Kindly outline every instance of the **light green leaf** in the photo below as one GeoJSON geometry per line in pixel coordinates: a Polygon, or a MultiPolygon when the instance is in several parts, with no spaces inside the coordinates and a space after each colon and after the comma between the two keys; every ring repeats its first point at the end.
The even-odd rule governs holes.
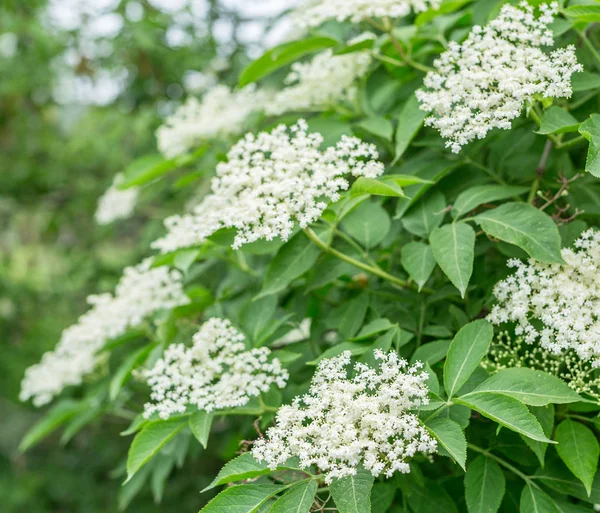
{"type": "Polygon", "coordinates": [[[561,254],[561,241],[559,232],[555,224],[547,214],[526,203],[506,203],[497,208],[478,215],[473,218],[488,235],[509,243],[514,244],[527,252],[534,259],[548,263],[564,263],[561,254]]]}
{"type": "Polygon", "coordinates": [[[404,187],[414,185],[425,184],[430,185],[435,183],[434,181],[418,177],[419,176],[400,174],[387,174],[380,178],[385,181],[392,181],[398,185],[404,187]]]}
{"type": "Polygon", "coordinates": [[[465,384],[471,375],[479,365],[482,358],[486,355],[493,336],[493,327],[489,322],[483,319],[480,319],[463,326],[453,339],[450,345],[444,366],[444,386],[448,397],[453,397],[458,390],[465,384]]]}
{"type": "Polygon", "coordinates": [[[440,225],[445,215],[446,200],[443,194],[438,191],[434,191],[424,199],[420,201],[403,216],[401,221],[405,229],[411,233],[422,238],[427,238],[432,231],[440,225]]]}
{"type": "Polygon", "coordinates": [[[556,443],[546,437],[538,421],[529,411],[527,407],[514,398],[502,395],[482,392],[482,393],[469,395],[467,399],[457,398],[454,402],[468,407],[480,413],[484,416],[507,428],[536,440],[548,443],[556,443]]]}
{"type": "Polygon", "coordinates": [[[214,415],[214,413],[201,410],[193,414],[189,418],[189,425],[193,434],[203,447],[206,448],[214,415]]]}
{"type": "Polygon", "coordinates": [[[395,139],[395,156],[393,164],[397,162],[402,156],[408,147],[413,138],[417,135],[422,125],[427,113],[419,108],[419,103],[414,93],[404,105],[399,115],[395,139]]]}
{"type": "Polygon", "coordinates": [[[317,490],[317,481],[311,480],[298,483],[282,495],[273,505],[270,510],[270,513],[309,513],[317,490]]]}
{"type": "Polygon", "coordinates": [[[582,22],[591,23],[600,22],[600,5],[574,5],[567,8],[562,10],[562,11],[567,17],[572,19],[575,22],[582,22]]]}
{"type": "Polygon", "coordinates": [[[414,241],[407,244],[401,249],[401,263],[410,276],[417,284],[420,291],[431,275],[435,267],[436,263],[431,247],[423,242],[414,241]]]}
{"type": "Polygon", "coordinates": [[[450,344],[450,340],[433,340],[435,341],[428,342],[418,347],[411,357],[411,364],[418,361],[432,365],[442,360],[446,356],[450,344]]]}
{"type": "Polygon", "coordinates": [[[394,326],[388,319],[384,318],[378,318],[364,326],[356,336],[351,339],[354,340],[360,340],[370,338],[377,334],[388,330],[394,326]]]}
{"type": "MultiPolygon", "coordinates": [[[[531,412],[536,418],[540,424],[546,436],[550,437],[552,433],[554,425],[554,416],[555,412],[554,405],[551,404],[544,407],[538,407],[532,406],[529,408],[531,412]]],[[[536,441],[522,435],[521,437],[528,446],[534,453],[540,462],[540,464],[543,468],[545,464],[545,454],[549,444],[536,441]]]]}
{"type": "Polygon", "coordinates": [[[573,92],[581,92],[595,89],[600,88],[600,75],[595,73],[591,73],[585,71],[574,74],[571,79],[571,83],[573,92]]]}
{"type": "Polygon", "coordinates": [[[351,195],[361,196],[367,194],[389,197],[403,197],[405,196],[402,189],[395,181],[386,179],[379,179],[363,177],[359,177],[354,183],[351,188],[351,195]]]}
{"type": "Polygon", "coordinates": [[[381,205],[372,201],[368,201],[361,204],[346,216],[341,223],[342,228],[357,241],[367,249],[375,248],[387,235],[391,227],[391,223],[390,216],[381,205]]]}
{"type": "Polygon", "coordinates": [[[569,112],[557,106],[552,106],[544,112],[540,128],[537,132],[539,134],[556,134],[572,132],[577,132],[580,124],[569,112]]]}
{"type": "Polygon", "coordinates": [[[475,235],[474,231],[468,224],[461,222],[444,225],[434,230],[430,236],[430,242],[435,260],[442,270],[459,290],[463,298],[464,296],[473,270],[475,235]]]}
{"type": "Polygon", "coordinates": [[[366,119],[357,124],[358,127],[374,135],[382,138],[386,140],[391,140],[393,135],[393,124],[389,120],[384,117],[380,116],[374,116],[366,119]]]}
{"type": "Polygon", "coordinates": [[[333,346],[324,351],[324,352],[315,359],[307,362],[307,365],[317,365],[322,359],[331,358],[339,355],[345,351],[349,351],[354,356],[364,354],[371,348],[371,344],[363,342],[348,341],[344,341],[333,346]]]}
{"type": "Polygon", "coordinates": [[[173,170],[177,167],[176,162],[172,160],[166,160],[160,155],[154,154],[141,157],[133,161],[124,171],[124,178],[123,182],[119,184],[118,189],[125,189],[131,187],[143,185],[164,175],[173,170]]]}
{"type": "Polygon", "coordinates": [[[110,401],[114,401],[117,397],[124,384],[130,379],[132,371],[143,362],[150,353],[156,346],[154,343],[141,348],[128,356],[118,368],[110,382],[109,389],[109,397],[110,401]]]}
{"type": "Polygon", "coordinates": [[[242,71],[239,81],[239,86],[242,87],[263,78],[274,71],[300,58],[305,55],[338,45],[338,40],[327,37],[314,37],[282,44],[268,50],[259,58],[251,63],[242,71]]]}
{"type": "Polygon", "coordinates": [[[355,476],[347,476],[333,481],[330,486],[330,491],[339,513],[371,513],[371,505],[370,496],[374,481],[372,474],[363,468],[359,467],[355,476]]]}
{"type": "Polygon", "coordinates": [[[210,501],[199,513],[257,513],[262,505],[269,499],[284,489],[282,485],[262,484],[252,484],[248,485],[238,485],[227,488],[210,501]]]}
{"type": "Polygon", "coordinates": [[[587,154],[585,170],[593,175],[593,176],[600,177],[600,114],[592,114],[588,119],[583,122],[579,128],[579,133],[585,137],[589,142],[588,152],[587,154]]]}
{"type": "Polygon", "coordinates": [[[467,445],[464,433],[460,426],[455,422],[447,418],[436,418],[426,423],[427,428],[433,436],[437,439],[440,444],[460,466],[464,471],[467,455],[467,445]]]}
{"type": "Polygon", "coordinates": [[[319,257],[320,251],[318,247],[314,244],[301,232],[290,239],[279,251],[270,263],[265,276],[263,286],[261,292],[256,299],[272,294],[276,293],[284,289],[294,280],[302,275],[313,267],[319,257]]]}
{"type": "Polygon", "coordinates": [[[127,461],[127,482],[153,457],[178,433],[187,425],[187,418],[173,418],[166,420],[159,420],[148,423],[135,437],[129,449],[127,461]]]}
{"type": "Polygon", "coordinates": [[[558,443],[556,449],[560,457],[569,469],[584,485],[589,496],[598,464],[598,460],[600,453],[600,447],[595,435],[589,428],[578,422],[568,419],[564,419],[558,426],[555,433],[555,438],[558,443]]]}
{"type": "Polygon", "coordinates": [[[493,460],[480,455],[469,464],[465,478],[465,496],[467,507],[469,513],[496,513],[500,507],[505,491],[505,477],[499,465],[493,460]]]}
{"type": "Polygon", "coordinates": [[[560,513],[551,497],[538,487],[535,487],[528,483],[527,483],[521,494],[520,503],[520,513],[560,513]]]}
{"type": "Polygon", "coordinates": [[[493,184],[491,185],[484,185],[471,187],[467,189],[458,196],[453,206],[452,213],[453,217],[458,218],[473,210],[483,204],[506,199],[523,194],[530,189],[524,186],[502,185],[493,184]]]}
{"type": "Polygon", "coordinates": [[[512,397],[527,405],[538,406],[544,406],[552,403],[559,404],[570,403],[580,401],[581,397],[575,392],[563,381],[557,377],[541,371],[528,368],[510,368],[499,371],[476,388],[472,393],[485,391],[502,394],[512,397]]]}

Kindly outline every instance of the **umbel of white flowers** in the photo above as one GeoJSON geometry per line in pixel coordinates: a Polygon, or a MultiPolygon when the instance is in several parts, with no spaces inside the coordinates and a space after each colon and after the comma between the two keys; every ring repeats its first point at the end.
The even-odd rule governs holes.
{"type": "Polygon", "coordinates": [[[520,115],[525,103],[530,103],[537,97],[553,98],[570,97],[572,93],[570,81],[572,74],[583,69],[577,62],[574,46],[556,50],[547,55],[539,47],[553,45],[552,31],[549,26],[558,10],[558,3],[540,5],[540,17],[536,18],[533,7],[523,1],[518,7],[505,3],[497,17],[484,27],[474,26],[466,41],[461,44],[450,42],[449,47],[435,62],[435,71],[428,72],[424,81],[425,88],[416,93],[422,109],[433,114],[425,119],[425,124],[436,128],[447,141],[445,145],[457,154],[462,146],[477,138],[482,140],[490,130],[497,128],[510,129],[512,120],[520,115]]]}
{"type": "Polygon", "coordinates": [[[371,18],[400,18],[408,16],[413,11],[417,13],[425,11],[431,8],[438,9],[441,0],[310,0],[303,4],[295,11],[293,16],[295,21],[304,27],[315,27],[328,20],[334,19],[341,22],[348,20],[355,24],[371,18]]]}
{"type": "Polygon", "coordinates": [[[419,452],[429,454],[436,452],[437,443],[420,423],[416,415],[410,411],[428,403],[427,373],[421,371],[422,365],[418,362],[411,367],[394,352],[386,354],[376,349],[374,357],[380,362],[377,370],[359,362],[354,366],[354,377],[348,378],[346,367],[351,363],[351,353],[347,351],[334,358],[322,360],[314,376],[308,393],[295,399],[291,405],[282,406],[276,414],[276,425],[268,430],[267,437],[256,441],[252,453],[257,460],[266,461],[272,470],[292,457],[299,457],[301,469],[314,465],[324,472],[326,483],[356,473],[356,468],[361,465],[375,476],[382,474],[389,478],[396,471],[404,473],[411,472],[407,460],[419,452]]]}
{"type": "Polygon", "coordinates": [[[64,330],[60,340],[55,349],[44,354],[40,363],[33,365],[27,369],[21,385],[20,399],[24,401],[33,398],[34,405],[41,406],[49,402],[66,387],[81,384],[83,377],[94,369],[98,361],[98,352],[108,340],[122,335],[129,329],[138,325],[146,318],[156,311],[162,309],[169,309],[188,303],[190,299],[183,293],[182,274],[165,266],[151,268],[152,260],[148,259],[136,266],[126,268],[116,288],[114,295],[106,294],[88,296],[88,302],[91,306],[90,310],[80,317],[77,323],[64,330]]]}
{"type": "Polygon", "coordinates": [[[200,329],[193,337],[193,345],[189,348],[181,344],[174,344],[167,348],[162,358],[158,360],[153,368],[142,373],[151,388],[151,401],[145,405],[144,417],[149,417],[155,413],[165,420],[175,413],[184,413],[188,407],[209,412],[216,409],[231,408],[245,405],[249,399],[269,390],[273,383],[283,389],[289,376],[277,358],[270,358],[271,351],[265,347],[246,349],[244,335],[234,328],[228,319],[212,318],[203,324],[200,329]]]}
{"type": "Polygon", "coordinates": [[[216,174],[211,183],[212,192],[189,214],[172,216],[164,221],[169,233],[151,245],[164,252],[200,244],[209,236],[221,228],[235,228],[237,232],[233,244],[234,249],[259,239],[271,240],[278,236],[287,241],[296,222],[303,228],[318,219],[327,206],[327,199],[335,203],[340,197],[340,191],[349,188],[348,176],[378,177],[384,170],[383,164],[377,161],[378,154],[374,145],[366,143],[355,137],[343,136],[335,146],[320,150],[324,138],[318,133],[308,133],[307,122],[300,120],[291,127],[280,125],[270,133],[248,134],[231,148],[228,154],[228,160],[217,165],[216,174]]]}
{"type": "Polygon", "coordinates": [[[115,176],[113,183],[99,199],[95,216],[96,224],[103,225],[107,225],[119,219],[124,219],[129,217],[134,211],[139,193],[138,187],[132,187],[122,190],[117,187],[124,182],[124,175],[120,173],[115,176]]]}
{"type": "Polygon", "coordinates": [[[539,342],[542,347],[555,354],[559,354],[573,350],[583,361],[589,361],[595,367],[600,366],[600,232],[588,229],[575,243],[575,249],[564,248],[561,254],[566,264],[547,264],[531,260],[527,263],[514,259],[509,261],[509,266],[516,268],[516,272],[496,285],[494,293],[498,301],[488,317],[495,324],[516,322],[515,335],[524,337],[526,343],[539,342]]]}
{"type": "Polygon", "coordinates": [[[267,95],[258,90],[253,84],[239,90],[233,90],[226,86],[220,85],[215,86],[205,93],[200,101],[191,96],[156,132],[158,149],[167,158],[173,158],[184,154],[204,141],[220,137],[236,136],[244,131],[245,122],[249,115],[263,108],[267,95]]]}

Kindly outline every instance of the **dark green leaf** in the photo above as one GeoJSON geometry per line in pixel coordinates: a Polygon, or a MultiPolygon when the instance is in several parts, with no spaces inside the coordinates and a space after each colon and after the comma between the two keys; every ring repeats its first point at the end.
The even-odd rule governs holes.
{"type": "Polygon", "coordinates": [[[272,513],[309,513],[317,490],[317,482],[311,479],[307,481],[298,483],[282,495],[273,505],[269,511],[272,513]]]}
{"type": "Polygon", "coordinates": [[[344,218],[341,225],[346,232],[367,249],[373,248],[379,244],[388,234],[391,226],[391,221],[389,216],[385,209],[377,203],[370,201],[361,204],[357,207],[344,218]]]}
{"type": "Polygon", "coordinates": [[[193,434],[203,447],[206,448],[214,415],[213,412],[207,412],[202,410],[190,415],[189,422],[190,428],[193,434]]]}
{"type": "Polygon", "coordinates": [[[535,487],[528,483],[523,489],[520,501],[520,513],[559,513],[559,511],[556,507],[552,498],[538,487],[535,487]]]}
{"type": "Polygon", "coordinates": [[[464,471],[467,455],[467,445],[464,433],[460,426],[455,422],[447,418],[436,418],[426,423],[427,428],[440,444],[460,466],[464,471]]]}
{"type": "Polygon", "coordinates": [[[585,137],[589,142],[588,152],[587,154],[585,170],[593,175],[593,176],[600,177],[600,114],[592,114],[588,119],[583,122],[579,128],[579,133],[585,137]]]}
{"type": "Polygon", "coordinates": [[[85,407],[85,404],[70,400],[62,400],[45,413],[43,417],[28,430],[22,439],[19,445],[19,450],[23,452],[32,447],[59,427],[67,422],[85,407]]]}
{"type": "Polygon", "coordinates": [[[506,199],[523,194],[529,190],[528,187],[508,185],[499,185],[493,184],[491,185],[484,185],[471,187],[467,189],[458,196],[453,206],[452,213],[453,217],[460,217],[473,210],[483,204],[506,199]]]}
{"type": "Polygon", "coordinates": [[[374,479],[370,472],[361,467],[359,467],[355,476],[347,476],[333,481],[330,486],[330,491],[339,513],[371,513],[371,505],[370,496],[373,485],[374,479]]]}
{"type": "Polygon", "coordinates": [[[422,238],[427,238],[431,232],[441,224],[445,214],[446,201],[444,195],[438,191],[434,191],[424,199],[420,201],[405,214],[402,218],[402,224],[407,231],[422,238]]]}
{"type": "Polygon", "coordinates": [[[420,291],[430,276],[434,269],[436,264],[431,247],[423,242],[414,241],[407,244],[401,249],[401,263],[410,276],[417,284],[420,291]]]}
{"type": "Polygon", "coordinates": [[[251,484],[249,485],[238,485],[227,488],[208,503],[201,511],[201,513],[257,513],[262,505],[269,499],[284,489],[284,487],[279,485],[265,484],[251,484]]]}
{"type": "Polygon", "coordinates": [[[542,119],[541,125],[537,133],[542,134],[558,134],[562,133],[575,132],[578,130],[580,123],[568,111],[556,106],[552,106],[544,112],[542,119]]]}
{"type": "Polygon", "coordinates": [[[411,141],[418,133],[422,125],[427,113],[421,110],[415,95],[413,94],[405,104],[402,109],[399,115],[395,139],[395,156],[394,163],[400,159],[408,147],[411,141]]]}
{"type": "Polygon", "coordinates": [[[467,507],[469,513],[496,513],[500,507],[505,491],[505,477],[499,465],[493,460],[480,455],[469,464],[465,478],[465,495],[467,507]]]}

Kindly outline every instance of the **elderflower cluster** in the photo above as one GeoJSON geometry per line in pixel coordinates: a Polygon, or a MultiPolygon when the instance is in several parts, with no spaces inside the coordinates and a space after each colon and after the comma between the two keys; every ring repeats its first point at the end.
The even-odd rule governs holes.
{"type": "Polygon", "coordinates": [[[95,218],[98,225],[106,225],[120,219],[128,218],[134,211],[139,193],[138,187],[132,187],[122,190],[117,187],[124,182],[124,175],[120,173],[115,176],[112,186],[99,198],[95,218]]]}
{"type": "Polygon", "coordinates": [[[357,93],[356,80],[367,73],[372,60],[369,50],[340,55],[334,55],[332,50],[327,50],[318,54],[311,60],[305,63],[297,62],[291,65],[291,71],[285,79],[286,86],[273,97],[265,106],[265,112],[270,115],[279,115],[286,112],[297,111],[314,111],[325,110],[335,104],[344,101],[351,102],[355,100],[357,93]]]}
{"type": "Polygon", "coordinates": [[[151,260],[147,259],[137,266],[126,268],[116,288],[114,295],[107,293],[88,297],[88,302],[91,306],[90,310],[81,316],[76,324],[64,330],[55,349],[43,355],[41,362],[28,368],[21,384],[20,399],[24,401],[33,398],[34,405],[41,406],[49,402],[66,387],[81,384],[84,376],[94,370],[98,361],[98,352],[108,340],[122,335],[130,328],[135,327],[157,310],[168,309],[188,303],[190,299],[183,293],[182,274],[165,266],[151,268],[151,260]]]}
{"type": "Polygon", "coordinates": [[[281,407],[277,412],[276,425],[268,430],[266,439],[258,439],[253,448],[253,456],[260,461],[266,461],[273,470],[291,457],[299,457],[301,469],[314,465],[324,472],[326,483],[356,473],[356,468],[361,465],[375,476],[382,474],[389,478],[396,471],[408,474],[410,467],[406,460],[418,453],[430,454],[436,452],[436,442],[410,411],[428,403],[427,373],[420,371],[422,364],[409,365],[394,352],[386,354],[376,349],[375,356],[380,363],[377,370],[359,362],[355,365],[353,378],[348,377],[346,367],[351,363],[351,354],[347,350],[338,357],[322,360],[314,376],[308,394],[296,398],[292,404],[281,407]]]}
{"type": "Polygon", "coordinates": [[[213,318],[203,324],[200,329],[193,337],[193,345],[189,349],[182,344],[174,344],[167,348],[163,356],[152,369],[145,371],[143,375],[151,389],[151,402],[144,406],[144,416],[149,417],[155,413],[161,418],[166,419],[176,413],[184,413],[189,405],[198,410],[210,411],[218,409],[239,407],[247,404],[251,397],[257,397],[262,392],[267,392],[273,383],[283,389],[289,376],[277,358],[269,359],[271,351],[266,347],[246,349],[244,335],[234,328],[227,319],[213,318]]]}
{"type": "Polygon", "coordinates": [[[436,128],[447,141],[445,145],[457,154],[464,145],[477,138],[482,139],[494,128],[510,129],[512,120],[520,115],[524,105],[540,97],[551,98],[570,97],[572,93],[570,81],[572,74],[583,69],[577,62],[574,45],[545,54],[540,47],[553,45],[552,31],[549,26],[558,10],[558,3],[540,5],[540,16],[536,18],[533,7],[523,1],[518,7],[505,3],[498,16],[484,27],[474,26],[466,41],[461,44],[450,42],[449,47],[435,62],[435,70],[428,73],[424,81],[425,88],[417,91],[417,97],[421,104],[421,109],[433,113],[425,121],[426,125],[436,128]]]}
{"type": "Polygon", "coordinates": [[[334,19],[340,22],[348,20],[355,24],[372,18],[402,18],[407,16],[412,12],[416,13],[438,8],[441,0],[316,0],[312,0],[297,9],[294,14],[295,21],[305,28],[318,26],[326,21],[334,19]]]}
{"type": "Polygon", "coordinates": [[[377,161],[378,154],[374,145],[365,143],[356,137],[343,136],[335,146],[320,150],[323,138],[319,133],[307,133],[308,128],[305,120],[300,120],[290,128],[280,125],[270,133],[248,134],[230,149],[227,162],[218,163],[211,185],[212,192],[190,214],[173,216],[166,219],[167,235],[153,243],[153,247],[165,252],[200,244],[209,236],[221,228],[233,228],[237,230],[233,245],[235,249],[259,239],[271,240],[278,236],[287,241],[296,221],[303,228],[318,219],[327,206],[327,200],[334,202],[340,198],[340,191],[349,188],[348,175],[356,176],[377,177],[383,173],[384,165],[377,161]]]}
{"type": "Polygon", "coordinates": [[[560,354],[571,349],[581,360],[590,361],[594,367],[600,365],[600,231],[588,230],[575,242],[575,249],[564,248],[561,255],[566,264],[547,264],[530,260],[527,264],[513,258],[508,265],[517,269],[513,274],[496,285],[493,292],[498,301],[488,318],[495,324],[516,322],[515,335],[522,335],[527,343],[539,342],[542,347],[555,354],[560,354]]]}
{"type": "Polygon", "coordinates": [[[228,86],[218,85],[206,92],[200,101],[191,96],[156,132],[158,149],[167,158],[174,158],[186,153],[202,142],[219,137],[227,137],[237,135],[243,132],[246,119],[253,113],[262,109],[266,99],[266,94],[256,89],[253,84],[239,90],[231,90],[228,86]]]}

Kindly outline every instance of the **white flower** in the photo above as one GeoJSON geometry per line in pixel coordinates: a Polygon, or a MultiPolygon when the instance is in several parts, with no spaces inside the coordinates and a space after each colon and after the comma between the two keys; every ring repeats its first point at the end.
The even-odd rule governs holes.
{"type": "Polygon", "coordinates": [[[411,472],[407,460],[419,452],[429,454],[436,451],[437,443],[420,423],[416,415],[409,411],[428,404],[427,373],[420,371],[422,364],[409,365],[394,352],[386,354],[376,349],[375,358],[380,361],[378,370],[361,363],[355,365],[353,378],[348,378],[346,368],[351,361],[349,350],[337,357],[321,361],[312,381],[308,394],[296,398],[291,405],[282,406],[277,412],[276,425],[268,430],[266,439],[257,440],[253,448],[253,456],[260,461],[266,461],[273,470],[291,457],[299,457],[301,469],[314,465],[324,472],[326,482],[356,473],[356,468],[361,464],[375,476],[382,474],[389,478],[396,471],[404,473],[411,472]]]}
{"type": "Polygon", "coordinates": [[[278,236],[287,241],[296,222],[303,228],[318,219],[327,206],[327,200],[334,202],[340,198],[340,191],[349,188],[348,175],[374,177],[382,175],[384,166],[375,160],[378,156],[375,146],[362,142],[359,138],[344,136],[335,146],[319,150],[324,138],[318,133],[307,133],[307,124],[303,119],[290,128],[280,125],[270,133],[248,134],[228,151],[228,161],[219,163],[211,185],[212,193],[189,214],[170,217],[165,222],[168,232],[165,237],[154,242],[152,246],[166,252],[199,244],[220,228],[237,228],[233,247],[237,249],[244,244],[261,239],[271,240],[278,236]]]}
{"type": "Polygon", "coordinates": [[[169,309],[189,302],[188,297],[183,293],[182,274],[165,266],[151,268],[151,260],[147,259],[137,266],[126,268],[116,288],[114,296],[110,294],[89,296],[88,301],[91,306],[90,310],[80,317],[76,324],[64,330],[55,349],[43,355],[41,362],[28,368],[21,385],[20,399],[25,401],[32,397],[36,407],[46,404],[66,387],[80,384],[84,376],[94,369],[98,360],[97,353],[109,340],[122,335],[129,329],[138,325],[155,311],[162,309],[169,309]]]}
{"type": "Polygon", "coordinates": [[[330,19],[334,19],[340,22],[348,20],[354,24],[372,18],[402,18],[408,16],[412,11],[416,13],[425,11],[431,8],[438,9],[441,0],[312,0],[300,6],[294,13],[294,20],[303,27],[315,27],[330,19]]]}
{"type": "Polygon", "coordinates": [[[567,264],[546,264],[530,260],[527,264],[517,260],[509,260],[509,265],[516,268],[516,272],[496,285],[494,293],[498,301],[488,318],[495,324],[516,322],[515,335],[524,337],[527,343],[539,342],[542,347],[555,354],[560,354],[572,349],[583,361],[589,361],[595,366],[600,365],[600,231],[588,230],[575,242],[575,249],[562,249],[562,256],[567,264]]]}
{"type": "Polygon", "coordinates": [[[417,97],[421,104],[421,109],[433,113],[425,121],[426,125],[435,127],[447,141],[445,145],[457,154],[463,146],[476,138],[481,139],[494,128],[511,129],[511,120],[519,116],[525,104],[533,102],[536,97],[570,97],[572,93],[570,81],[571,75],[583,69],[576,59],[575,48],[571,46],[546,54],[539,47],[553,45],[552,31],[549,27],[558,9],[558,3],[540,5],[541,16],[535,18],[533,7],[523,1],[518,8],[505,3],[498,16],[484,27],[474,26],[466,41],[461,44],[450,42],[449,47],[434,63],[436,70],[428,73],[424,81],[425,88],[417,91],[417,97]]]}
{"type": "Polygon", "coordinates": [[[145,405],[144,416],[149,417],[156,412],[164,420],[177,413],[184,413],[189,405],[195,409],[208,411],[245,405],[251,397],[255,397],[268,390],[273,383],[283,389],[289,376],[287,372],[276,358],[269,360],[270,350],[266,347],[246,349],[244,335],[234,328],[227,319],[212,318],[203,324],[193,338],[193,347],[187,348],[182,344],[175,344],[168,347],[163,356],[152,369],[144,372],[143,376],[151,388],[151,402],[145,405]]]}
{"type": "Polygon", "coordinates": [[[156,131],[158,150],[167,158],[173,158],[184,154],[204,141],[220,137],[227,137],[237,135],[243,132],[246,119],[254,112],[262,110],[266,98],[266,94],[257,90],[254,85],[250,85],[240,90],[233,90],[223,85],[217,85],[205,93],[200,102],[192,96],[156,131]]]}
{"type": "Polygon", "coordinates": [[[333,51],[329,49],[316,55],[311,61],[303,63],[299,62],[292,64],[290,74],[285,78],[286,87],[274,95],[265,105],[265,112],[270,115],[279,115],[286,112],[297,111],[314,111],[325,110],[335,104],[346,101],[351,103],[355,99],[357,92],[356,80],[367,73],[372,60],[369,50],[340,55],[333,55],[333,51]]]}
{"type": "Polygon", "coordinates": [[[122,190],[117,187],[124,182],[124,175],[120,173],[115,176],[113,183],[109,189],[99,198],[95,218],[97,224],[102,225],[110,224],[116,220],[128,218],[134,211],[139,193],[138,187],[132,187],[122,190]]]}

